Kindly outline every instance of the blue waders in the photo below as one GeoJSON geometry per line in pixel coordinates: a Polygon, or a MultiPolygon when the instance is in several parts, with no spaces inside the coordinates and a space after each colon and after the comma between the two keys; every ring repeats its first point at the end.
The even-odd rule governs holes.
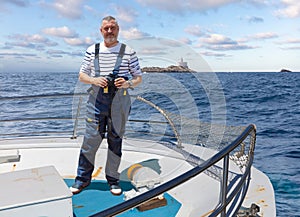
{"type": "MultiPolygon", "coordinates": [[[[107,181],[111,185],[118,183],[120,174],[119,174],[118,169],[120,164],[122,153],[122,140],[125,130],[125,125],[129,114],[131,102],[127,89],[117,89],[112,85],[106,88],[101,88],[93,85],[89,92],[89,97],[87,105],[86,131],[80,153],[77,172],[77,176],[75,182],[81,186],[90,184],[92,174],[94,169],[95,155],[107,131],[108,150],[105,171],[107,181]]],[[[122,44],[116,63],[114,70],[112,75],[116,76],[124,53],[125,45],[122,44]]],[[[95,53],[95,63],[96,76],[100,74],[98,58],[99,49],[99,45],[96,45],[95,53]]]]}

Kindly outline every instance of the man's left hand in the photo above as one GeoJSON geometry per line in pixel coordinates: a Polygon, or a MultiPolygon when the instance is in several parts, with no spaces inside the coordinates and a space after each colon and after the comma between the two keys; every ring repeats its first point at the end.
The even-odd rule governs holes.
{"type": "Polygon", "coordinates": [[[127,83],[125,79],[121,77],[116,79],[115,78],[114,85],[118,88],[128,88],[127,85],[127,83]]]}

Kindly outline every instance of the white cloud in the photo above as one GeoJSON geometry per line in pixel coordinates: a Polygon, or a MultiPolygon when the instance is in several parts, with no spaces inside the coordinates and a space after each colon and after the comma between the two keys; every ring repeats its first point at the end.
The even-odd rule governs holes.
{"type": "Polygon", "coordinates": [[[43,6],[52,8],[57,11],[59,15],[68,18],[73,19],[77,19],[81,18],[83,12],[82,7],[83,9],[83,4],[84,0],[55,0],[54,3],[50,3],[42,2],[41,5],[43,6]]]}
{"type": "Polygon", "coordinates": [[[201,39],[202,42],[209,44],[236,44],[238,43],[234,41],[228,37],[224,36],[225,35],[215,34],[211,34],[209,37],[201,39]]]}
{"type": "Polygon", "coordinates": [[[203,11],[209,9],[217,8],[230,3],[239,2],[238,0],[213,0],[215,1],[207,0],[184,0],[186,1],[178,0],[163,0],[165,1],[157,0],[137,0],[140,4],[145,6],[148,7],[153,7],[159,9],[168,11],[173,12],[195,11],[203,11]]]}
{"type": "Polygon", "coordinates": [[[183,37],[184,38],[180,38],[179,41],[185,44],[187,44],[191,45],[192,43],[192,42],[189,38],[183,37]]]}
{"type": "Polygon", "coordinates": [[[281,49],[284,50],[299,50],[300,48],[300,38],[288,38],[290,39],[283,40],[276,43],[277,44],[281,45],[281,49]]]}
{"type": "Polygon", "coordinates": [[[249,36],[249,38],[260,40],[261,39],[269,39],[278,38],[278,35],[275,33],[269,32],[266,32],[262,33],[258,33],[252,36],[249,36]]]}
{"type": "Polygon", "coordinates": [[[64,26],[62,27],[55,28],[57,27],[55,27],[43,29],[42,32],[45,34],[58,37],[69,38],[73,38],[77,36],[77,34],[73,31],[68,28],[69,27],[64,26]]]}
{"type": "Polygon", "coordinates": [[[290,47],[280,48],[283,50],[300,50],[300,46],[292,46],[294,47],[290,47]]]}
{"type": "Polygon", "coordinates": [[[234,50],[238,50],[253,49],[256,47],[245,45],[247,44],[243,44],[226,36],[218,34],[212,34],[208,36],[208,37],[200,39],[200,44],[197,46],[200,47],[205,48],[211,50],[219,51],[234,50]]]}
{"type": "Polygon", "coordinates": [[[137,16],[137,12],[129,8],[117,6],[115,7],[117,15],[116,18],[119,20],[126,21],[124,22],[130,23],[134,21],[137,16]]]}
{"type": "Polygon", "coordinates": [[[281,2],[284,6],[284,9],[277,10],[275,13],[277,16],[282,17],[295,18],[300,17],[300,1],[298,0],[281,0],[281,2]]]}
{"type": "Polygon", "coordinates": [[[74,46],[88,46],[94,43],[94,42],[91,38],[87,37],[83,39],[77,38],[65,38],[64,41],[68,44],[74,46]]]}
{"type": "Polygon", "coordinates": [[[139,51],[139,55],[147,55],[145,56],[154,55],[163,55],[167,54],[166,51],[165,47],[161,48],[163,47],[147,46],[149,47],[145,46],[144,48],[139,51]]]}
{"type": "Polygon", "coordinates": [[[196,36],[201,36],[205,34],[201,31],[201,29],[199,25],[195,25],[193,26],[189,26],[184,29],[185,32],[191,35],[196,36]]]}
{"type": "Polygon", "coordinates": [[[136,28],[132,27],[134,28],[127,29],[129,30],[124,30],[120,31],[120,34],[124,39],[129,40],[134,39],[138,39],[149,36],[147,33],[144,33],[140,31],[136,28]]]}
{"type": "Polygon", "coordinates": [[[205,51],[207,52],[201,52],[202,55],[206,56],[221,57],[227,57],[230,56],[223,53],[217,53],[211,52],[205,51]]]}
{"type": "Polygon", "coordinates": [[[300,38],[291,38],[287,40],[286,39],[286,43],[293,44],[300,43],[300,38]]]}
{"type": "Polygon", "coordinates": [[[26,34],[14,34],[16,35],[11,35],[7,37],[11,40],[13,40],[13,42],[9,42],[5,43],[6,47],[12,47],[16,46],[19,47],[30,48],[40,50],[44,48],[46,46],[56,46],[58,45],[56,42],[52,41],[45,37],[38,34],[32,34],[34,35],[26,34]]]}

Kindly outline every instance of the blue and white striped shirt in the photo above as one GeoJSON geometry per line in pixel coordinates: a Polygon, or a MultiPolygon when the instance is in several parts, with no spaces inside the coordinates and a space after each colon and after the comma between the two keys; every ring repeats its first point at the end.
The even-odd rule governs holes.
{"type": "MultiPolygon", "coordinates": [[[[110,74],[113,70],[118,56],[121,45],[119,42],[116,46],[109,48],[105,47],[103,42],[101,42],[99,48],[99,55],[100,75],[103,76],[110,74]]],[[[120,76],[129,78],[137,76],[141,76],[142,74],[139,63],[136,53],[133,49],[126,45],[125,52],[119,69],[118,76],[120,76]]],[[[86,73],[88,75],[92,77],[96,76],[94,63],[95,55],[95,44],[89,47],[86,51],[84,59],[81,65],[80,72],[86,73]]]]}

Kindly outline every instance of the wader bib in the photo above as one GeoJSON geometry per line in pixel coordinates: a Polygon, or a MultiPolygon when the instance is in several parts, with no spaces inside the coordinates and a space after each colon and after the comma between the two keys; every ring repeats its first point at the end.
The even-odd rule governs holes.
{"type": "MultiPolygon", "coordinates": [[[[92,174],[94,167],[95,155],[107,131],[108,150],[105,171],[107,181],[110,185],[118,183],[120,174],[118,173],[122,152],[121,150],[122,146],[122,140],[125,130],[125,125],[129,114],[131,102],[127,89],[120,88],[120,90],[114,86],[112,81],[105,89],[94,85],[88,90],[89,94],[89,98],[87,104],[86,131],[80,153],[79,162],[77,173],[76,181],[79,185],[90,183],[92,174]]],[[[112,73],[108,79],[112,78],[113,79],[117,77],[124,53],[126,45],[122,44],[112,73]]],[[[100,77],[99,54],[99,44],[95,44],[95,57],[94,62],[96,77],[100,77]]]]}

